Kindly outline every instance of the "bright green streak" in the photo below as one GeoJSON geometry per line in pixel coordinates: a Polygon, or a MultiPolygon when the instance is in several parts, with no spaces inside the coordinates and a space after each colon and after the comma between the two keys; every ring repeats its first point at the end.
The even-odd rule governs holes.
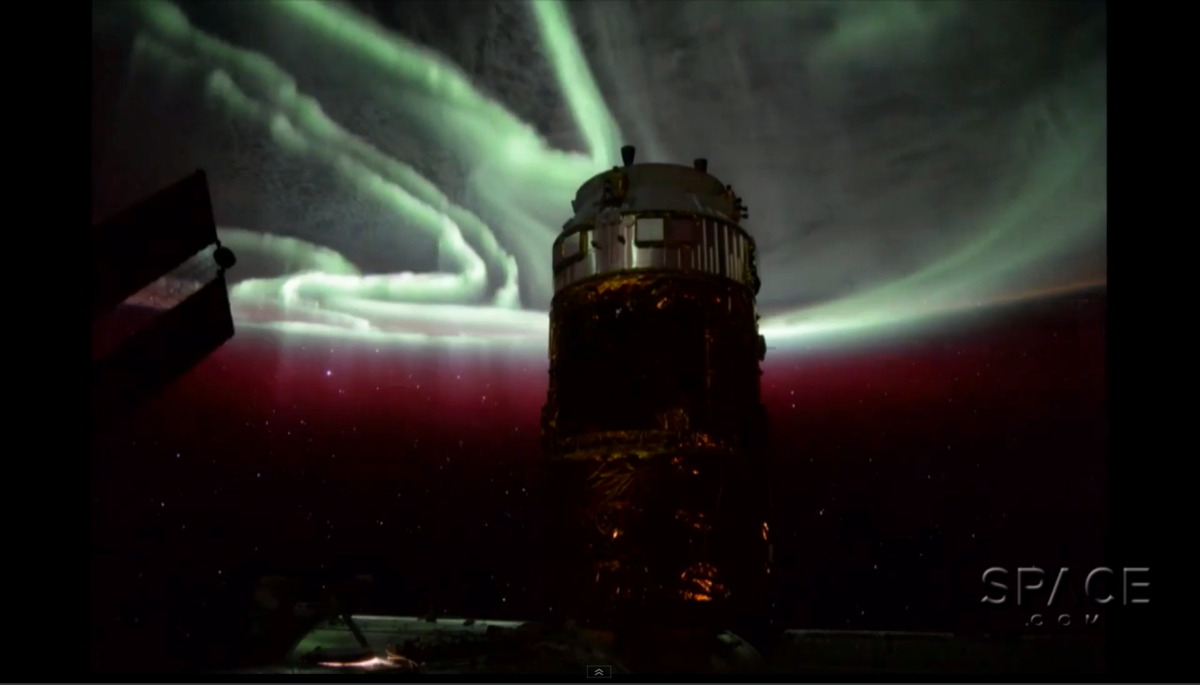
{"type": "Polygon", "coordinates": [[[347,78],[359,81],[363,87],[392,105],[426,121],[438,136],[474,159],[501,163],[523,174],[535,173],[541,180],[580,183],[614,160],[620,137],[574,41],[563,7],[557,2],[538,3],[535,17],[575,115],[593,152],[591,158],[551,149],[542,136],[531,126],[473,87],[463,71],[431,50],[389,32],[371,20],[342,5],[301,0],[273,0],[267,4],[280,18],[344,50],[348,61],[347,78]]]}
{"type": "MultiPolygon", "coordinates": [[[[1019,284],[1013,283],[1013,275],[1088,238],[1106,214],[1105,179],[1106,154],[1101,143],[1107,132],[1105,112],[1085,105],[1096,100],[1085,93],[1054,93],[1054,102],[1066,108],[1054,117],[1045,102],[1028,107],[1013,137],[1032,144],[1034,159],[1023,160],[1031,170],[1022,186],[1010,197],[1001,199],[976,217],[975,237],[962,248],[916,272],[875,289],[801,312],[777,316],[764,323],[764,330],[777,342],[814,335],[859,336],[890,327],[924,325],[933,317],[990,302],[998,292],[1019,290],[1019,284]],[[1047,132],[1031,138],[1031,132],[1047,132]]],[[[1094,86],[1104,78],[1098,73],[1083,81],[1094,86]]]]}
{"type": "Polygon", "coordinates": [[[148,31],[138,38],[138,49],[159,61],[177,65],[190,59],[210,70],[207,95],[225,110],[261,125],[280,147],[299,156],[307,156],[333,166],[362,190],[391,207],[405,220],[437,238],[445,259],[458,273],[408,273],[374,276],[364,276],[311,272],[277,281],[250,281],[239,284],[234,293],[237,297],[254,299],[281,296],[285,305],[297,305],[302,299],[323,308],[329,299],[374,299],[453,303],[483,300],[488,265],[471,243],[475,243],[506,276],[504,286],[490,296],[493,306],[517,307],[516,260],[502,249],[492,233],[477,217],[455,205],[413,169],[385,155],[361,139],[347,133],[325,115],[317,101],[296,92],[295,81],[263,56],[241,50],[193,29],[176,7],[163,1],[137,4],[148,31]],[[249,96],[246,91],[260,92],[266,103],[249,96]]]}
{"type": "Polygon", "coordinates": [[[616,163],[615,155],[623,143],[619,138],[615,123],[612,119],[576,40],[565,7],[558,0],[532,0],[532,5],[542,39],[559,81],[564,87],[567,100],[589,146],[593,161],[597,168],[604,168],[616,163]]]}

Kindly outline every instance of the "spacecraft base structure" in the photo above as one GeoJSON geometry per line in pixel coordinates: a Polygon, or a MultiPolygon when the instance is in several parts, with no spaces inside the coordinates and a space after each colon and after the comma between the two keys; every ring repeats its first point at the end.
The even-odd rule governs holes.
{"type": "Polygon", "coordinates": [[[555,600],[572,619],[625,634],[676,630],[709,633],[736,626],[739,619],[765,617],[771,558],[764,442],[767,423],[760,396],[760,365],[766,346],[758,331],[755,298],[759,285],[754,242],[741,224],[748,212],[733,190],[708,173],[704,159],[690,166],[634,163],[633,148],[623,149],[625,165],[588,180],[571,203],[575,212],[552,247],[555,293],[551,308],[549,390],[542,420],[551,521],[549,539],[561,563],[546,579],[555,600]]]}

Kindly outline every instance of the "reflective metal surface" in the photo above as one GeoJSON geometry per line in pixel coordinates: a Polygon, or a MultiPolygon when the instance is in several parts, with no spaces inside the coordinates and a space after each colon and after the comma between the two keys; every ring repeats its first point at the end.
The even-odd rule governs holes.
{"type": "Polygon", "coordinates": [[[554,249],[554,274],[556,291],[598,275],[636,269],[673,269],[700,272],[729,278],[756,289],[757,277],[754,242],[742,229],[724,220],[708,218],[692,213],[653,212],[642,214],[599,214],[596,225],[580,224],[556,238],[554,249]]]}
{"type": "Polygon", "coordinates": [[[754,242],[740,225],[748,213],[741,199],[715,177],[700,169],[668,164],[638,164],[597,175],[582,186],[572,204],[575,213],[554,243],[553,262],[556,292],[590,278],[626,270],[665,269],[699,272],[728,278],[758,290],[758,280],[754,242]]]}
{"type": "Polygon", "coordinates": [[[671,164],[652,164],[634,165],[599,174],[581,186],[571,206],[576,215],[564,225],[564,232],[581,225],[598,223],[597,217],[608,206],[607,201],[614,199],[619,201],[618,206],[623,213],[662,212],[691,213],[732,223],[739,221],[735,194],[714,176],[690,167],[671,164]]]}

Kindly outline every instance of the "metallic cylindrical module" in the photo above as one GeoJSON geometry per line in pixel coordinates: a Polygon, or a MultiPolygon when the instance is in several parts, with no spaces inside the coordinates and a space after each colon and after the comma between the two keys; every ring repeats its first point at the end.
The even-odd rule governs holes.
{"type": "Polygon", "coordinates": [[[766,346],[758,331],[755,298],[759,286],[754,242],[742,226],[747,211],[733,190],[708,173],[705,159],[690,166],[633,163],[632,148],[626,148],[626,165],[586,181],[573,202],[574,213],[552,248],[555,292],[551,311],[549,393],[543,412],[543,439],[553,508],[550,542],[559,561],[549,582],[553,600],[572,618],[605,627],[635,626],[645,621],[704,629],[733,627],[739,617],[764,615],[770,560],[764,443],[766,427],[760,396],[760,365],[766,346]]]}

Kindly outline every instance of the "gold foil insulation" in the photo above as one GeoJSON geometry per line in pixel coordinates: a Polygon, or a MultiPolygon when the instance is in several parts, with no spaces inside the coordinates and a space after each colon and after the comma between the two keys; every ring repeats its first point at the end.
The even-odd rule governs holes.
{"type": "Polygon", "coordinates": [[[747,287],[724,278],[670,270],[654,271],[640,270],[608,275],[578,283],[556,295],[552,305],[550,340],[550,388],[544,416],[544,434],[548,451],[561,454],[571,450],[571,442],[609,431],[669,431],[707,436],[713,445],[749,449],[762,437],[759,362],[763,351],[752,292],[747,287]]]}
{"type": "Polygon", "coordinates": [[[578,283],[556,295],[551,313],[550,388],[542,421],[549,485],[558,515],[551,524],[552,540],[564,567],[550,580],[571,617],[609,625],[636,622],[651,611],[657,621],[718,627],[735,613],[761,611],[769,555],[766,528],[766,476],[763,461],[765,420],[760,398],[759,362],[762,350],[752,292],[746,286],[721,277],[665,270],[625,272],[578,283]]]}

